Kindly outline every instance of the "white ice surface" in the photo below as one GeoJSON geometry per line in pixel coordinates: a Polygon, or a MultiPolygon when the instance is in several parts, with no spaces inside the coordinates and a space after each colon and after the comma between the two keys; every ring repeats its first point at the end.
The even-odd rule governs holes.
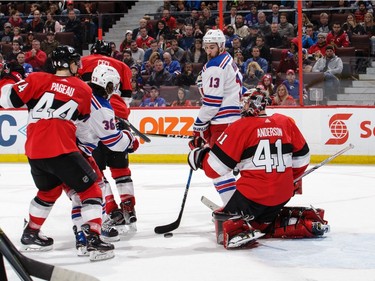
{"type": "MultiPolygon", "coordinates": [[[[219,204],[220,200],[208,178],[200,171],[194,172],[181,224],[172,238],[166,238],[153,232],[155,226],[167,224],[176,220],[179,212],[189,172],[188,165],[149,165],[133,164],[131,167],[137,200],[138,230],[136,234],[122,237],[121,241],[115,243],[115,259],[98,262],[90,262],[88,258],[76,256],[72,225],[70,218],[70,202],[64,194],[57,202],[42,229],[45,234],[55,239],[54,251],[42,253],[26,253],[28,257],[70,269],[91,274],[103,281],[127,280],[132,281],[149,281],[153,280],[168,281],[230,281],[250,280],[255,281],[316,281],[331,280],[350,281],[375,280],[375,166],[325,165],[304,178],[304,195],[292,198],[288,205],[309,206],[324,208],[326,212],[325,216],[331,227],[331,231],[325,239],[291,240],[274,239],[260,240],[258,248],[243,250],[225,250],[222,246],[215,243],[215,234],[210,210],[199,201],[202,194],[219,204]]],[[[28,164],[0,164],[0,226],[18,248],[24,219],[28,217],[29,201],[37,194],[30,174],[28,164]]],[[[8,264],[6,264],[9,280],[20,280],[8,264]]]]}

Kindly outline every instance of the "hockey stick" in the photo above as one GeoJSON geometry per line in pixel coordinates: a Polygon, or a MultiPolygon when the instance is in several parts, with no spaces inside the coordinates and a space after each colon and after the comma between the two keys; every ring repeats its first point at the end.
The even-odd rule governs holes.
{"type": "Polygon", "coordinates": [[[299,180],[309,174],[326,164],[347,151],[353,148],[354,148],[354,146],[353,144],[349,144],[348,146],[329,157],[320,163],[316,165],[310,169],[306,171],[300,176],[298,178],[294,179],[294,183],[298,182],[299,180]]]}
{"type": "Polygon", "coordinates": [[[131,124],[128,120],[124,119],[120,119],[125,122],[124,123],[130,127],[136,135],[137,135],[143,140],[148,143],[152,141],[146,136],[146,135],[141,132],[131,124]]]}
{"type": "Polygon", "coordinates": [[[86,274],[66,269],[56,266],[40,262],[33,259],[27,257],[20,253],[6,235],[0,227],[0,250],[3,255],[8,261],[15,270],[19,277],[24,281],[32,281],[31,276],[33,276],[43,280],[58,281],[66,280],[85,281],[100,281],[97,278],[86,274]]]}
{"type": "Polygon", "coordinates": [[[168,134],[158,134],[150,133],[146,133],[144,134],[149,136],[156,137],[173,138],[190,139],[192,139],[195,137],[191,135],[184,135],[168,134]]]}
{"type": "Polygon", "coordinates": [[[190,169],[189,175],[185,190],[183,198],[181,207],[180,212],[178,216],[177,220],[170,224],[155,227],[154,231],[158,234],[162,234],[170,232],[178,228],[180,224],[182,216],[184,209],[185,203],[187,198],[188,192],[190,186],[191,176],[192,178],[193,169],[190,169]]]}
{"type": "MultiPolygon", "coordinates": [[[[310,169],[306,171],[300,176],[294,180],[294,183],[298,182],[300,179],[311,173],[317,169],[321,167],[347,151],[355,147],[354,146],[353,144],[349,144],[348,146],[329,157],[320,163],[310,169]]],[[[201,202],[206,206],[213,211],[218,209],[221,207],[212,201],[204,196],[201,197],[201,202]]]]}

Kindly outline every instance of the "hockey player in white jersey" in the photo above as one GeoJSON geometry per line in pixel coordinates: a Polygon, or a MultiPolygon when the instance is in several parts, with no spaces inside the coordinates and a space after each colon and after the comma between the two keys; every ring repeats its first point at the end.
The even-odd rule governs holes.
{"type": "MultiPolygon", "coordinates": [[[[110,104],[109,99],[113,93],[117,91],[120,81],[120,77],[116,69],[110,66],[104,65],[98,65],[93,71],[89,86],[93,89],[93,94],[91,102],[91,112],[90,117],[86,122],[77,124],[77,139],[79,147],[87,157],[93,161],[92,152],[98,145],[100,141],[107,147],[113,151],[123,152],[129,150],[135,151],[138,146],[138,140],[132,135],[130,131],[124,130],[117,130],[115,122],[115,114],[110,104]]],[[[79,228],[80,224],[80,202],[75,192],[68,190],[68,195],[72,200],[73,206],[72,215],[74,226],[74,231],[76,235],[76,247],[78,251],[78,255],[86,255],[85,242],[79,228]]],[[[104,219],[102,229],[102,237],[111,242],[119,241],[118,231],[106,223],[104,219]]],[[[100,186],[104,187],[104,181],[100,186]]],[[[102,174],[97,167],[98,173],[102,174]]],[[[97,166],[94,162],[92,165],[97,166]]]]}
{"type": "MultiPolygon", "coordinates": [[[[233,59],[229,53],[225,51],[225,37],[222,31],[218,30],[208,30],[203,38],[204,47],[208,57],[208,62],[205,64],[201,73],[201,81],[198,81],[198,88],[203,98],[202,105],[193,127],[194,134],[194,138],[189,144],[191,148],[201,146],[202,142],[206,143],[211,147],[224,130],[232,123],[240,118],[240,105],[242,86],[242,75],[233,59]]],[[[216,189],[220,195],[224,205],[226,204],[236,189],[236,179],[231,173],[212,180],[216,189]]]]}

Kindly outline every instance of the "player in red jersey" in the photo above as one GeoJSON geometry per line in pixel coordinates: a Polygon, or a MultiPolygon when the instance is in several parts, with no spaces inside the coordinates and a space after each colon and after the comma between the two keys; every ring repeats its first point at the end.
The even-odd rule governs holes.
{"type": "Polygon", "coordinates": [[[295,193],[294,179],[302,175],[309,163],[310,157],[309,148],[303,136],[292,119],[280,114],[266,115],[265,108],[269,101],[263,93],[257,92],[254,88],[243,100],[242,118],[228,127],[216,141],[212,149],[205,147],[195,149],[190,152],[188,160],[192,169],[202,168],[208,177],[215,178],[232,170],[237,166],[241,176],[237,181],[237,189],[223,209],[214,213],[218,243],[223,243],[226,248],[240,247],[251,244],[258,238],[266,234],[269,237],[314,237],[323,235],[328,229],[327,222],[323,220],[324,210],[317,211],[310,208],[284,207],[295,193]]]}
{"type": "Polygon", "coordinates": [[[25,150],[31,169],[31,173],[38,191],[36,196],[31,202],[29,212],[29,221],[25,226],[21,240],[23,250],[52,250],[53,239],[42,235],[40,230],[55,202],[62,193],[63,184],[67,185],[77,192],[82,202],[83,228],[85,232],[91,260],[106,259],[114,256],[114,245],[104,242],[99,238],[102,221],[102,193],[100,188],[95,182],[97,176],[78,148],[76,142],[76,123],[84,120],[90,116],[91,94],[91,88],[79,78],[74,77],[80,65],[80,56],[72,47],[63,45],[56,48],[52,54],[52,61],[56,69],[56,75],[40,72],[32,73],[25,79],[13,85],[6,85],[1,88],[0,104],[5,108],[18,108],[26,104],[29,112],[25,150]]]}
{"type": "MultiPolygon", "coordinates": [[[[102,171],[105,170],[106,166],[110,167],[112,176],[115,181],[121,201],[120,209],[114,199],[111,187],[106,179],[103,190],[104,197],[106,200],[106,212],[112,220],[113,224],[119,232],[123,234],[129,231],[136,231],[136,223],[137,219],[135,209],[135,200],[133,183],[129,166],[128,152],[120,152],[112,151],[100,142],[97,147],[93,152],[93,156],[99,167],[102,171]]],[[[117,95],[112,95],[110,101],[116,116],[122,119],[128,119],[130,111],[123,99],[130,98],[132,91],[131,82],[132,73],[130,69],[126,64],[111,57],[110,58],[111,50],[110,44],[104,41],[98,40],[91,48],[91,55],[82,58],[82,68],[78,71],[84,81],[90,81],[93,70],[97,65],[104,64],[114,67],[120,75],[120,84],[119,88],[122,99],[117,95]]],[[[120,130],[129,129],[121,123],[120,130]]]]}
{"type": "Polygon", "coordinates": [[[119,89],[121,93],[121,97],[126,98],[130,98],[132,91],[131,81],[132,73],[129,67],[123,62],[111,57],[111,48],[109,44],[105,41],[97,40],[93,45],[90,50],[91,54],[82,58],[82,67],[78,70],[78,74],[82,77],[83,80],[88,82],[91,81],[91,75],[96,66],[102,64],[108,65],[114,67],[118,72],[120,76],[120,85],[119,89]]]}

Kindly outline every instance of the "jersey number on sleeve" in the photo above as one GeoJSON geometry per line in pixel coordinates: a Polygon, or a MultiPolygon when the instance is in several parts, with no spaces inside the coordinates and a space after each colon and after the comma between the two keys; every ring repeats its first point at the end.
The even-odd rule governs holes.
{"type": "Polygon", "coordinates": [[[60,119],[71,120],[72,117],[78,106],[78,103],[73,100],[70,100],[58,108],[56,109],[52,108],[53,103],[55,94],[50,92],[46,92],[40,99],[36,105],[34,106],[32,114],[32,118],[37,119],[45,119],[56,118],[60,119]]]}
{"type": "Polygon", "coordinates": [[[282,148],[282,143],[280,139],[275,142],[276,154],[271,154],[271,148],[270,141],[266,139],[260,141],[253,157],[253,162],[256,167],[264,167],[267,173],[271,173],[274,168],[278,172],[284,172],[286,167],[283,159],[282,148]]]}

